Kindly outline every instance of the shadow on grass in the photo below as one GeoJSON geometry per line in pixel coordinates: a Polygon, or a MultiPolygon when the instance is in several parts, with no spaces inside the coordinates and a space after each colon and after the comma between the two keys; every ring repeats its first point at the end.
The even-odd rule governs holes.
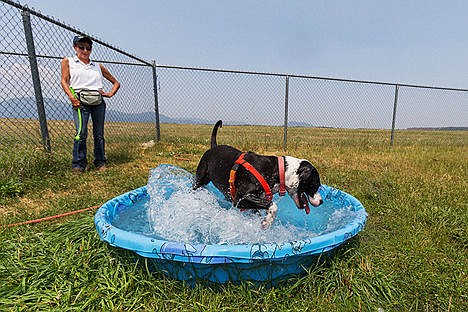
{"type": "Polygon", "coordinates": [[[132,149],[128,149],[130,150],[112,150],[108,152],[106,152],[106,157],[108,162],[116,165],[130,163],[135,161],[137,151],[132,149]]]}

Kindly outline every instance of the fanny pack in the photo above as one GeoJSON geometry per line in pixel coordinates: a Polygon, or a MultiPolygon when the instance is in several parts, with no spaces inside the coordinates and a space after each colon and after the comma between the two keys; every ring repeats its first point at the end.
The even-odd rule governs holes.
{"type": "Polygon", "coordinates": [[[100,91],[92,90],[87,90],[85,89],[78,92],[78,99],[80,100],[81,104],[89,106],[96,106],[102,103],[102,95],[98,92],[100,91]]]}

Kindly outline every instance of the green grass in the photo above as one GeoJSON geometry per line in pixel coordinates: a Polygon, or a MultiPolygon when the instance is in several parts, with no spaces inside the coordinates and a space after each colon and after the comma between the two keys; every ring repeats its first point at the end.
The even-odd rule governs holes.
{"type": "MultiPolygon", "coordinates": [[[[271,127],[225,127],[219,132],[218,142],[265,154],[287,154],[308,159],[316,165],[324,183],[345,190],[359,199],[369,214],[366,229],[344,246],[325,262],[309,268],[306,275],[286,281],[274,287],[255,286],[248,283],[215,287],[198,286],[192,289],[159,273],[149,272],[146,260],[126,251],[111,247],[100,241],[93,224],[93,211],[55,221],[0,230],[0,311],[34,310],[159,311],[377,311],[379,307],[386,311],[468,311],[467,259],[468,233],[467,193],[468,133],[459,131],[397,131],[395,147],[388,147],[389,131],[290,128],[288,132],[288,152],[283,152],[282,129],[271,127]]],[[[11,145],[0,160],[0,226],[101,204],[122,193],[146,184],[149,169],[163,163],[175,164],[193,172],[201,155],[209,146],[210,126],[191,126],[163,125],[161,142],[149,149],[137,148],[127,149],[128,144],[119,145],[119,137],[109,137],[112,144],[108,150],[109,168],[104,174],[91,169],[81,176],[73,176],[69,169],[70,155],[66,152],[56,152],[46,156],[42,150],[11,145]]]]}

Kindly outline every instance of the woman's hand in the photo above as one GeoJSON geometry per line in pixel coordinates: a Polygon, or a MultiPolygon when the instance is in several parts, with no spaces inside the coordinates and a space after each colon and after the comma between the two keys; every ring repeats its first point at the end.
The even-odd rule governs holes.
{"type": "Polygon", "coordinates": [[[106,98],[110,98],[114,95],[110,93],[112,92],[107,93],[101,90],[99,90],[99,91],[103,98],[104,97],[106,98]]]}
{"type": "Polygon", "coordinates": [[[74,109],[77,109],[81,107],[81,103],[80,102],[77,98],[73,97],[71,98],[70,98],[72,105],[74,109]]]}

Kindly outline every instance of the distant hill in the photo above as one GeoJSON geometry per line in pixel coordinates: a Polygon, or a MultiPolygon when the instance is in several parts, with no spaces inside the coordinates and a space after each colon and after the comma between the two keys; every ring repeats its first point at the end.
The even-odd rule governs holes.
{"type": "MultiPolygon", "coordinates": [[[[19,97],[0,102],[0,118],[14,118],[37,119],[38,117],[35,98],[31,97],[19,97]]],[[[70,103],[51,98],[44,98],[44,102],[47,119],[52,120],[73,120],[70,103]]],[[[111,109],[107,109],[106,114],[106,120],[112,122],[132,122],[155,123],[155,112],[149,112],[127,113],[111,109]]],[[[185,124],[201,124],[212,125],[218,120],[214,120],[195,118],[175,118],[160,114],[160,123],[185,124]]],[[[432,131],[455,130],[468,131],[468,127],[417,127],[407,128],[407,130],[419,130],[432,131]]],[[[306,122],[296,121],[292,120],[288,122],[288,127],[302,127],[307,128],[318,127],[322,128],[321,126],[313,125],[306,122]]],[[[247,123],[233,120],[225,120],[223,123],[233,125],[248,125],[247,123]]]]}
{"type": "MultiPolygon", "coordinates": [[[[30,97],[22,97],[20,98],[15,98],[0,102],[0,118],[24,118],[33,119],[38,118],[37,109],[36,103],[34,98],[30,97]]],[[[54,99],[48,98],[44,98],[44,104],[46,112],[47,119],[73,119],[69,110],[70,104],[59,101],[54,99]]]]}
{"type": "MultiPolygon", "coordinates": [[[[16,118],[37,119],[38,117],[35,98],[31,97],[19,97],[0,102],[0,118],[16,118]]],[[[44,98],[44,103],[47,119],[52,120],[73,120],[70,103],[50,98],[44,98]]],[[[126,113],[111,109],[107,109],[106,114],[106,121],[115,122],[130,122],[155,123],[155,112],[126,113]]],[[[176,118],[170,117],[160,114],[160,123],[187,124],[201,124],[212,125],[218,120],[212,120],[196,118],[176,118]]],[[[315,127],[309,123],[297,121],[289,121],[288,127],[315,127]]],[[[238,125],[248,125],[244,122],[236,121],[227,121],[226,119],[225,124],[238,125]]]]}
{"type": "Polygon", "coordinates": [[[306,127],[306,128],[310,127],[314,127],[314,126],[310,124],[305,122],[295,121],[289,121],[288,124],[289,127],[306,127]]]}
{"type": "MultiPolygon", "coordinates": [[[[9,99],[0,103],[0,118],[14,118],[37,119],[38,117],[37,108],[35,98],[31,97],[22,97],[18,98],[9,99]]],[[[70,103],[50,98],[44,98],[44,105],[47,119],[52,120],[73,120],[70,103]]],[[[155,112],[126,113],[111,109],[107,109],[106,114],[106,120],[112,122],[130,122],[155,123],[155,112]]],[[[187,124],[213,124],[217,121],[197,118],[173,118],[160,114],[160,123],[187,124]]]]}
{"type": "Polygon", "coordinates": [[[441,131],[461,131],[468,131],[468,127],[423,127],[419,128],[413,127],[415,128],[407,128],[407,130],[417,130],[434,131],[434,130],[441,131]]]}
{"type": "MultiPolygon", "coordinates": [[[[17,118],[36,119],[38,118],[37,109],[35,98],[29,97],[23,97],[19,98],[15,98],[0,102],[0,118],[17,118]]],[[[70,103],[50,98],[44,98],[44,103],[47,119],[54,120],[73,120],[70,103]]],[[[130,113],[120,112],[116,110],[107,109],[106,114],[106,120],[114,122],[132,122],[155,123],[155,112],[148,112],[130,113]]],[[[212,124],[215,122],[207,120],[190,118],[173,118],[160,114],[160,123],[199,124],[212,124]]]]}

